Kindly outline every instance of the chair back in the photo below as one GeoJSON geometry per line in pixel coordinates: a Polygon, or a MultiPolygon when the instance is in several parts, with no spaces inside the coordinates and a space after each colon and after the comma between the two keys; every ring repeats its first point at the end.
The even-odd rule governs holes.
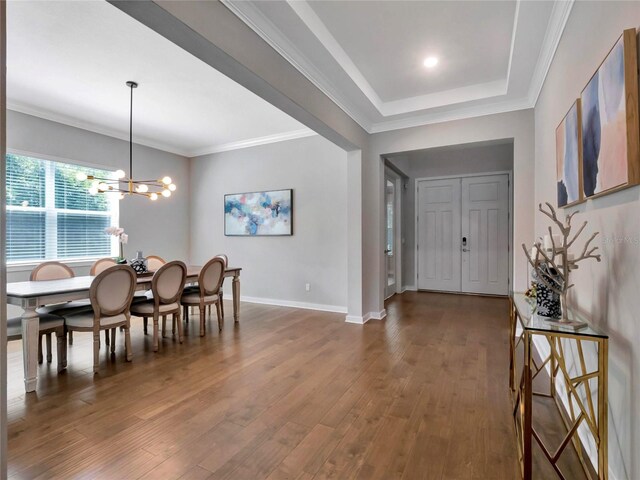
{"type": "Polygon", "coordinates": [[[90,276],[95,276],[99,274],[108,268],[117,264],[117,262],[112,258],[106,257],[108,258],[102,258],[95,261],[91,267],[90,272],[90,276]]]}
{"type": "Polygon", "coordinates": [[[113,316],[129,312],[130,307],[136,286],[136,281],[137,277],[133,269],[127,265],[114,265],[97,275],[91,283],[90,292],[90,299],[96,317],[109,316],[113,316]]]}
{"type": "Polygon", "coordinates": [[[167,263],[163,258],[158,256],[153,255],[149,255],[151,256],[146,257],[147,261],[147,266],[148,270],[154,272],[158,271],[161,267],[167,263]]]}
{"type": "Polygon", "coordinates": [[[165,264],[158,269],[155,273],[152,280],[152,290],[154,300],[159,304],[168,304],[175,303],[181,297],[185,283],[187,271],[186,265],[180,261],[173,261],[165,264]]]}
{"type": "Polygon", "coordinates": [[[36,266],[32,271],[30,277],[30,281],[41,281],[65,279],[75,277],[74,271],[68,266],[60,262],[54,261],[44,262],[36,266]]]}
{"type": "Polygon", "coordinates": [[[203,266],[199,274],[198,281],[200,288],[201,296],[210,296],[218,293],[223,281],[226,267],[225,259],[221,256],[215,256],[203,266]]]}

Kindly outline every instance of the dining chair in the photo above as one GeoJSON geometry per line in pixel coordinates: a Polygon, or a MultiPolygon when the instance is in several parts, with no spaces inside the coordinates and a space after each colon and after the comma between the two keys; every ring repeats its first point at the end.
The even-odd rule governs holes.
{"type": "Polygon", "coordinates": [[[117,327],[123,326],[125,333],[125,345],[126,361],[132,361],[132,355],[130,333],[130,309],[133,296],[136,286],[136,275],[133,269],[127,265],[115,265],[97,275],[92,282],[90,288],[90,299],[92,307],[92,312],[83,312],[65,316],[66,331],[93,332],[93,371],[97,374],[99,364],[100,330],[111,330],[111,353],[115,354],[115,345],[117,327]]]}
{"type": "Polygon", "coordinates": [[[181,303],[184,309],[185,320],[188,318],[188,307],[195,306],[199,307],[200,317],[200,336],[204,336],[205,333],[206,307],[215,303],[218,321],[219,331],[222,331],[222,320],[220,308],[220,298],[219,294],[221,285],[224,278],[225,266],[225,260],[220,256],[216,256],[207,262],[202,268],[198,276],[198,283],[197,290],[192,288],[183,293],[181,299],[181,303]]]}
{"type": "MultiPolygon", "coordinates": [[[[220,309],[222,318],[224,319],[224,311],[223,292],[224,276],[220,287],[219,294],[220,299],[219,300],[220,309]]],[[[225,254],[220,254],[216,256],[218,256],[224,259],[225,263],[225,271],[229,264],[228,260],[228,256],[225,254]]],[[[211,315],[211,305],[209,305],[209,315],[211,315]]]]}
{"type": "Polygon", "coordinates": [[[161,267],[167,263],[163,258],[155,255],[150,255],[146,257],[147,261],[147,266],[148,270],[154,272],[160,269],[160,267],[161,267]]]}
{"type": "MultiPolygon", "coordinates": [[[[59,373],[66,368],[67,362],[67,356],[64,319],[56,315],[44,314],[39,314],[39,334],[40,342],[43,335],[47,335],[47,346],[48,350],[47,361],[51,363],[51,345],[50,341],[51,335],[55,333],[57,338],[57,369],[59,373]]],[[[7,341],[22,340],[22,317],[7,319],[7,341]]],[[[42,362],[41,342],[39,344],[39,362],[42,362]]]]}
{"type": "Polygon", "coordinates": [[[117,263],[113,258],[107,257],[106,258],[102,258],[95,261],[92,265],[90,269],[90,276],[95,276],[110,267],[117,264],[117,263]]]}
{"type": "MultiPolygon", "coordinates": [[[[30,281],[45,281],[66,279],[75,277],[75,273],[69,266],[57,261],[50,261],[41,263],[34,268],[30,275],[30,281]]],[[[79,309],[90,310],[90,305],[88,302],[80,301],[74,302],[67,302],[51,305],[41,306],[35,311],[40,315],[47,315],[51,314],[61,316],[66,313],[76,312],[79,309]]],[[[46,337],[47,346],[48,350],[47,355],[47,362],[51,361],[52,354],[51,350],[52,334],[48,333],[46,337]]],[[[39,354],[39,362],[42,362],[42,338],[40,337],[38,348],[39,354]]],[[[69,344],[73,343],[72,334],[69,337],[69,344]]]]}
{"type": "Polygon", "coordinates": [[[152,298],[145,301],[132,304],[131,313],[136,316],[143,318],[145,331],[147,327],[148,318],[153,317],[153,350],[157,352],[161,344],[159,336],[159,316],[163,317],[162,337],[165,337],[166,323],[166,317],[172,314],[174,334],[177,325],[179,342],[183,343],[183,328],[180,316],[181,312],[180,300],[185,282],[187,270],[186,265],[180,261],[174,261],[163,264],[153,275],[151,288],[152,298]]]}

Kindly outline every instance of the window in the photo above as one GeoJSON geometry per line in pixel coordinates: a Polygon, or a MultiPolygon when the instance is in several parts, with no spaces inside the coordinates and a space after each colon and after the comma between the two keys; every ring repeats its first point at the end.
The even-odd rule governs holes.
{"type": "Polygon", "coordinates": [[[77,172],[104,177],[113,176],[112,172],[13,154],[6,155],[7,220],[7,262],[14,263],[48,260],[93,258],[117,255],[117,245],[104,232],[105,227],[117,224],[118,200],[107,195],[90,195],[85,184],[76,180],[77,172]]]}

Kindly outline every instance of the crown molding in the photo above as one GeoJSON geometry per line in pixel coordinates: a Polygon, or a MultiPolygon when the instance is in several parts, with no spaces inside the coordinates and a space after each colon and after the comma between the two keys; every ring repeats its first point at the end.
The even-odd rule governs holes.
{"type": "Polygon", "coordinates": [[[220,0],[227,8],[239,18],[271,47],[284,58],[306,78],[367,132],[371,124],[366,115],[360,113],[357,108],[353,107],[350,101],[341,94],[318,68],[303,55],[295,45],[289,41],[273,23],[267,18],[262,13],[252,2],[240,0],[220,0]]]}
{"type": "Polygon", "coordinates": [[[556,1],[553,6],[542,46],[531,81],[528,94],[529,100],[532,106],[535,106],[545,81],[569,17],[575,0],[566,0],[564,1],[556,1]]]}
{"type": "MultiPolygon", "coordinates": [[[[47,120],[65,125],[87,131],[129,142],[129,137],[128,133],[111,129],[89,122],[84,121],[64,115],[22,104],[18,102],[11,101],[7,101],[7,109],[17,112],[47,120]]],[[[171,145],[143,138],[137,138],[134,143],[170,153],[180,156],[188,157],[188,153],[171,145]]]]}
{"type": "MultiPolygon", "coordinates": [[[[317,135],[314,131],[306,128],[262,137],[253,138],[222,144],[216,144],[196,150],[184,150],[168,144],[152,141],[146,138],[136,139],[135,144],[152,148],[177,155],[182,157],[189,158],[226,151],[285,141],[317,135]]],[[[92,123],[51,112],[42,110],[14,102],[7,102],[7,109],[17,112],[46,120],[128,142],[129,138],[128,134],[99,126],[92,123]]]]}
{"type": "Polygon", "coordinates": [[[189,155],[190,158],[228,151],[275,143],[318,135],[316,132],[310,129],[303,129],[299,130],[250,139],[222,144],[217,145],[191,152],[189,155]]]}
{"type": "Polygon", "coordinates": [[[478,106],[464,107],[446,112],[428,113],[421,115],[395,120],[391,120],[375,123],[369,133],[379,133],[390,131],[427,125],[471,118],[528,109],[533,107],[529,99],[527,97],[519,99],[507,100],[501,102],[478,106]]]}

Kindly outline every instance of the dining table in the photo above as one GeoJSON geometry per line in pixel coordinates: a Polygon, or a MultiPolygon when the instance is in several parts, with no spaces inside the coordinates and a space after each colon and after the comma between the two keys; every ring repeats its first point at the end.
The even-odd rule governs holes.
{"type": "MultiPolygon", "coordinates": [[[[7,284],[6,289],[7,304],[21,306],[24,310],[22,317],[22,325],[24,380],[26,392],[35,392],[37,384],[39,319],[36,309],[42,306],[67,302],[77,300],[88,299],[91,284],[95,276],[78,276],[70,278],[57,280],[12,282],[7,284]]],[[[239,322],[240,298],[240,273],[242,269],[227,267],[224,274],[225,278],[232,277],[233,313],[234,321],[239,322]]],[[[150,290],[153,274],[137,275],[137,283],[136,290],[150,290]]],[[[186,284],[197,284],[201,266],[187,266],[186,284]]]]}

